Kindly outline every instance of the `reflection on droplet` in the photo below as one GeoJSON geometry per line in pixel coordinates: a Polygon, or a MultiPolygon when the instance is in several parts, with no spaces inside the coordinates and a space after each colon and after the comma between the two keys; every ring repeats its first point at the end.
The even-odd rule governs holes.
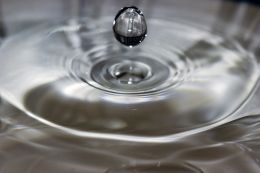
{"type": "Polygon", "coordinates": [[[115,18],[115,19],[113,23],[113,29],[115,37],[119,42],[125,45],[130,47],[135,46],[142,42],[147,35],[147,27],[144,15],[143,14],[137,7],[125,7],[119,11],[115,18]]]}

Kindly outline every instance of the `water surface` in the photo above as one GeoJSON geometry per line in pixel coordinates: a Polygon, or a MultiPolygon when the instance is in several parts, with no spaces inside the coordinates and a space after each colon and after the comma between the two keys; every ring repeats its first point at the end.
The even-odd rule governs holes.
{"type": "Polygon", "coordinates": [[[0,143],[1,172],[6,173],[23,171],[28,172],[98,172],[103,173],[132,172],[145,173],[152,172],[204,173],[225,172],[230,173],[259,172],[257,148],[258,116],[250,113],[242,114],[237,113],[249,99],[256,88],[258,76],[257,64],[254,56],[246,51],[236,40],[224,37],[219,33],[212,33],[202,27],[179,21],[164,21],[155,19],[147,21],[150,35],[140,46],[130,49],[119,44],[113,37],[110,19],[105,18],[99,21],[85,19],[78,24],[71,25],[64,22],[45,24],[11,37],[5,41],[0,49],[1,64],[0,75],[0,91],[3,98],[2,113],[2,139],[0,143]]]}

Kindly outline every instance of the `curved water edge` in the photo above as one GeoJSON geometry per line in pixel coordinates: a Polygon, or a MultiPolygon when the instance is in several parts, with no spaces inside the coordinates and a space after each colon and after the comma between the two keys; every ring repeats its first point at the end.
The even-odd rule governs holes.
{"type": "Polygon", "coordinates": [[[175,141],[183,137],[208,130],[233,120],[239,117],[236,112],[248,99],[256,86],[256,82],[258,78],[258,70],[255,58],[251,56],[236,42],[184,23],[154,20],[148,21],[151,35],[137,49],[127,49],[119,45],[111,36],[111,23],[105,19],[101,21],[89,21],[75,26],[67,25],[55,25],[51,24],[43,25],[28,32],[15,36],[4,42],[0,52],[3,57],[3,67],[0,72],[5,74],[0,77],[1,91],[3,97],[16,107],[23,111],[27,114],[45,124],[77,136],[148,143],[166,143],[175,141]],[[128,64],[133,70],[128,70],[128,64]],[[115,67],[111,71],[110,67],[115,67]],[[158,33],[159,28],[162,32],[158,33]]]}
{"type": "Polygon", "coordinates": [[[22,168],[28,172],[67,172],[71,171],[79,173],[88,171],[100,173],[125,172],[152,172],[156,171],[163,172],[198,173],[196,172],[210,173],[221,172],[226,173],[232,172],[242,173],[246,172],[255,173],[259,171],[258,159],[259,145],[259,115],[249,115],[245,117],[222,125],[210,130],[200,133],[184,137],[181,139],[167,143],[139,143],[126,141],[100,140],[93,138],[80,138],[74,135],[69,136],[45,125],[43,126],[37,121],[17,110],[7,103],[4,103],[4,109],[1,109],[1,119],[7,118],[1,125],[1,137],[0,144],[1,172],[6,173],[19,171],[22,168]],[[4,127],[5,122],[9,122],[13,125],[4,127]],[[16,154],[20,154],[19,158],[16,154]]]}

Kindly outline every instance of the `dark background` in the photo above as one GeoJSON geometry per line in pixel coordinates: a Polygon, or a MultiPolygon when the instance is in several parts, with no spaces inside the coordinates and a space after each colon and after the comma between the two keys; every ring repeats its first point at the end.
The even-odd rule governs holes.
{"type": "Polygon", "coordinates": [[[241,2],[246,3],[250,3],[251,4],[260,6],[260,0],[228,0],[230,1],[241,2]]]}

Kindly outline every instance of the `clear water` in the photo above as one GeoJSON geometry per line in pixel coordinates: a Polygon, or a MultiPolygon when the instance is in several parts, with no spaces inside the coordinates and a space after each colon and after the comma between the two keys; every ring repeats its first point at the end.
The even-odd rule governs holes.
{"type": "Polygon", "coordinates": [[[118,41],[124,45],[132,47],[137,45],[141,43],[147,35],[147,27],[145,18],[141,10],[140,11],[137,7],[131,6],[133,7],[125,7],[120,10],[116,16],[113,23],[113,29],[115,37],[118,41]]]}
{"type": "Polygon", "coordinates": [[[241,117],[235,113],[250,97],[257,83],[258,71],[255,58],[243,49],[236,41],[222,37],[217,33],[211,33],[203,28],[179,21],[169,22],[155,19],[147,21],[150,35],[142,44],[131,49],[123,46],[114,39],[110,18],[97,21],[85,19],[77,25],[58,23],[42,25],[7,39],[0,49],[1,64],[0,73],[0,91],[4,101],[2,110],[2,140],[0,140],[1,172],[5,173],[18,172],[64,172],[86,172],[99,173],[136,172],[145,173],[156,172],[199,173],[232,172],[241,173],[248,172],[252,173],[259,172],[257,151],[258,117],[253,116],[241,117]]]}

